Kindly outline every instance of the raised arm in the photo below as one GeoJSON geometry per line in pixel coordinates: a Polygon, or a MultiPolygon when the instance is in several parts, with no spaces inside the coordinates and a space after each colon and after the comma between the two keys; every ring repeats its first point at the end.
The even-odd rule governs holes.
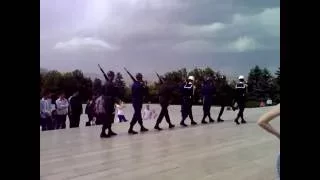
{"type": "Polygon", "coordinates": [[[274,135],[280,139],[280,134],[277,130],[273,128],[269,122],[275,118],[279,116],[280,116],[280,104],[279,104],[276,106],[268,112],[263,115],[259,118],[258,122],[257,122],[259,126],[268,132],[274,135]]]}

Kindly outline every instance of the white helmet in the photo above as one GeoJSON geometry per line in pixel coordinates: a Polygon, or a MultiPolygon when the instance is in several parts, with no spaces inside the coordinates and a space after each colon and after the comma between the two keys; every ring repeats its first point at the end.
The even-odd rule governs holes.
{"type": "Polygon", "coordinates": [[[194,81],[195,80],[194,76],[190,76],[189,75],[188,80],[190,80],[194,81]]]}
{"type": "Polygon", "coordinates": [[[240,75],[238,79],[240,80],[244,80],[245,79],[243,75],[240,75]]]}

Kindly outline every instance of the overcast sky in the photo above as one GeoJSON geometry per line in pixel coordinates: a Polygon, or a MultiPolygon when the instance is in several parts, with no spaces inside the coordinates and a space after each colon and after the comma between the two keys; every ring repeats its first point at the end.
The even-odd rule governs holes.
{"type": "Polygon", "coordinates": [[[155,71],[161,73],[184,67],[188,68],[209,66],[229,75],[243,74],[247,75],[249,69],[256,65],[267,67],[273,71],[280,65],[280,0],[274,0],[54,0],[41,0],[40,17],[41,46],[40,63],[43,68],[65,71],[80,69],[84,72],[93,73],[100,73],[97,68],[98,62],[107,70],[121,71],[124,66],[134,73],[139,72],[149,74],[155,71]]]}

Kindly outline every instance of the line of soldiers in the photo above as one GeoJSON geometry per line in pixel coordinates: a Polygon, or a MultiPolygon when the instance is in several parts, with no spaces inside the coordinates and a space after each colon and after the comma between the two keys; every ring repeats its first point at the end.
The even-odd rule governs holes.
{"type": "MultiPolygon", "coordinates": [[[[193,120],[192,107],[195,87],[194,84],[195,79],[193,76],[189,76],[187,80],[180,86],[168,79],[161,78],[157,73],[160,83],[159,96],[159,100],[161,107],[161,111],[157,119],[154,129],[158,130],[162,130],[159,126],[164,117],[168,124],[170,129],[176,127],[171,122],[168,109],[172,95],[173,96],[172,92],[178,88],[181,95],[181,111],[182,119],[180,123],[181,126],[186,127],[185,120],[189,117],[191,121],[191,125],[196,125],[197,123],[193,120]]],[[[98,118],[103,124],[100,136],[102,138],[108,138],[117,134],[112,131],[112,125],[114,121],[115,113],[114,104],[120,100],[120,95],[118,90],[114,83],[114,79],[115,75],[113,71],[110,71],[106,74],[100,66],[99,67],[103,74],[106,80],[106,82],[104,86],[100,97],[104,100],[103,106],[104,110],[98,116],[98,118]],[[109,133],[105,133],[107,129],[109,133]]],[[[221,119],[225,106],[230,105],[235,110],[234,104],[238,103],[239,113],[234,121],[237,125],[241,124],[237,121],[241,118],[241,123],[246,123],[243,116],[245,106],[247,87],[243,76],[239,76],[239,81],[235,88],[235,93],[231,93],[232,89],[226,83],[222,84],[220,96],[223,100],[221,102],[221,109],[218,117],[217,122],[221,122],[225,121],[221,119]],[[230,96],[230,94],[234,94],[234,96],[230,96]]],[[[138,134],[133,129],[136,123],[139,123],[141,132],[145,132],[149,130],[144,127],[141,112],[144,98],[148,96],[148,90],[146,82],[144,81],[141,73],[137,73],[135,78],[126,68],[124,68],[133,81],[133,84],[131,88],[132,92],[132,104],[134,109],[134,113],[130,125],[128,132],[130,134],[138,134]]],[[[216,89],[211,78],[207,77],[203,85],[201,91],[203,98],[203,116],[202,123],[207,124],[204,118],[209,117],[209,122],[215,122],[211,117],[210,111],[213,101],[213,97],[216,93],[216,89]]],[[[223,76],[224,80],[225,76],[223,76]]]]}

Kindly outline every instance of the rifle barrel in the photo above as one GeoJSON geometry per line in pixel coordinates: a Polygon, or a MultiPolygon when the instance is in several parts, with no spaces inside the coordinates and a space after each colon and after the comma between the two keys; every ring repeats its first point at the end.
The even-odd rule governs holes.
{"type": "Polygon", "coordinates": [[[125,68],[124,69],[128,74],[135,83],[137,81],[131,73],[125,68]]]}
{"type": "Polygon", "coordinates": [[[98,66],[101,72],[102,72],[105,79],[107,82],[109,80],[106,74],[100,65],[99,63],[98,66]]]}

